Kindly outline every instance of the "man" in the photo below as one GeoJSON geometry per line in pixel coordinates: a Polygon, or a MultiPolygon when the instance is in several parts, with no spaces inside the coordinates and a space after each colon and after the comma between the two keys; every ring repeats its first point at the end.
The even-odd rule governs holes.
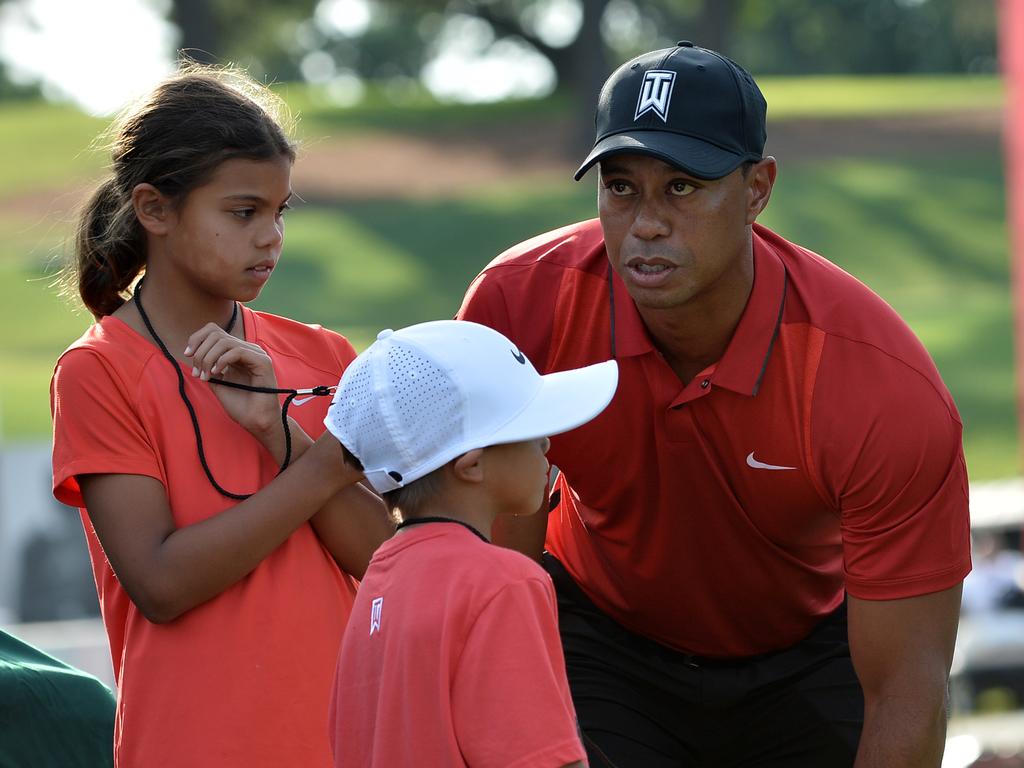
{"type": "Polygon", "coordinates": [[[970,569],[967,485],[958,412],[925,350],[891,308],[859,282],[821,257],[754,223],[770,198],[777,172],[775,158],[763,156],[766,103],[748,72],[718,53],[685,42],[626,62],[604,84],[596,113],[597,140],[575,178],[599,165],[599,218],[544,234],[507,251],[478,275],[468,292],[459,317],[491,325],[508,336],[545,373],[612,358],[620,365],[620,386],[610,407],[591,423],[552,441],[550,460],[562,470],[553,489],[547,525],[527,517],[494,537],[544,561],[559,593],[560,626],[571,689],[592,763],[657,768],[672,766],[939,766],[944,743],[946,689],[959,612],[960,584],[970,569]]]}

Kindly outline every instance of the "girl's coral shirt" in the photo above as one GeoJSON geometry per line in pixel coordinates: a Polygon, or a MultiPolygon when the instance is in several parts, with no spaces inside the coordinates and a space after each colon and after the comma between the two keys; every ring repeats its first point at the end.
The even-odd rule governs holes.
{"type": "MultiPolygon", "coordinates": [[[[355,593],[355,582],[339,570],[308,524],[302,526],[245,578],[215,598],[167,624],[151,624],[130,601],[107,562],[84,508],[76,477],[88,473],[140,474],[155,478],[165,486],[175,522],[183,527],[217,514],[236,503],[220,495],[209,483],[199,462],[193,428],[169,362],[154,345],[118,319],[108,317],[93,326],[58,359],[51,385],[51,406],[54,422],[53,487],[56,499],[81,509],[119,694],[114,748],[116,765],[152,768],[190,766],[330,766],[326,713],[338,649],[355,593]]],[[[273,359],[279,386],[297,388],[336,384],[356,352],[345,338],[322,328],[242,308],[246,339],[262,346],[273,359]]],[[[272,456],[224,412],[209,385],[185,373],[187,393],[197,412],[207,460],[220,485],[235,493],[250,493],[269,483],[278,472],[272,456]]],[[[320,435],[330,398],[319,397],[291,407],[289,414],[313,437],[320,435]]]]}

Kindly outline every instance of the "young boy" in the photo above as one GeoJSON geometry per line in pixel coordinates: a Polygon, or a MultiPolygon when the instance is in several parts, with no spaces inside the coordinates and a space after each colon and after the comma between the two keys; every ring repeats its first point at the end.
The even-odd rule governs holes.
{"type": "Polygon", "coordinates": [[[582,768],[585,758],[566,681],[552,583],[541,567],[524,556],[489,544],[491,525],[498,515],[531,515],[542,506],[548,479],[547,436],[575,428],[599,414],[612,399],[618,379],[614,361],[541,377],[514,344],[492,329],[466,321],[438,321],[385,332],[346,369],[325,422],[331,432],[362,465],[366,477],[401,521],[396,535],[376,551],[359,589],[340,652],[331,717],[335,766],[358,768],[412,766],[494,768],[582,768]]]}

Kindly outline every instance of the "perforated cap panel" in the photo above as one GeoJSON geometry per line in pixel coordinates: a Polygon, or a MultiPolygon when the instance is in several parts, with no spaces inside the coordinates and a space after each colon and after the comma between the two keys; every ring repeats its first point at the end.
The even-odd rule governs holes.
{"type": "Polygon", "coordinates": [[[347,370],[327,418],[328,427],[363,464],[372,483],[371,472],[378,471],[391,477],[398,488],[442,465],[447,459],[438,456],[461,439],[460,395],[450,377],[437,365],[418,351],[399,344],[387,343],[375,350],[378,354],[360,356],[347,370]]]}
{"type": "Polygon", "coordinates": [[[381,493],[399,488],[437,469],[468,450],[541,437],[576,427],[603,409],[614,392],[617,375],[614,361],[542,377],[512,342],[493,329],[467,321],[431,321],[396,331],[386,330],[345,371],[325,421],[330,432],[362,462],[366,479],[381,493]]]}

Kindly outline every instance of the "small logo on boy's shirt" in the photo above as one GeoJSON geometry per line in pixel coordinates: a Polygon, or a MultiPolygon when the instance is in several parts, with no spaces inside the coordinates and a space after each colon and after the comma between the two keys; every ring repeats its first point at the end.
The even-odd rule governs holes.
{"type": "Polygon", "coordinates": [[[371,607],[370,630],[370,635],[380,631],[381,625],[381,618],[383,598],[382,596],[373,599],[371,607]]]}

